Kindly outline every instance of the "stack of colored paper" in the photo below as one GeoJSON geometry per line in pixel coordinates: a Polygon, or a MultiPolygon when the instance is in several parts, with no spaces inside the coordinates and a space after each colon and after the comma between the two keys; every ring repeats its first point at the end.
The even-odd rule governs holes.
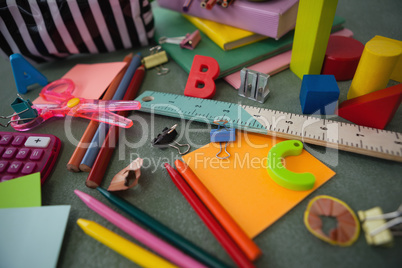
{"type": "Polygon", "coordinates": [[[40,173],[35,173],[29,175],[0,183],[0,217],[1,221],[0,236],[0,262],[2,267],[36,267],[56,267],[62,243],[70,209],[70,206],[65,205],[55,206],[41,206],[41,194],[40,173]]]}

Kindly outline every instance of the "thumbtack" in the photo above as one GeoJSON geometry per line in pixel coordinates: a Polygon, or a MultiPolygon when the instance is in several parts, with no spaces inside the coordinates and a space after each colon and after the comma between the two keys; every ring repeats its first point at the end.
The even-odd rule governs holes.
{"type": "Polygon", "coordinates": [[[238,95],[262,103],[264,103],[268,97],[269,93],[268,83],[269,75],[265,74],[245,68],[243,68],[240,73],[241,79],[241,85],[238,91],[238,95]]]}
{"type": "Polygon", "coordinates": [[[158,134],[156,138],[152,141],[152,145],[156,147],[165,148],[163,147],[169,146],[178,150],[179,154],[182,155],[186,154],[190,149],[190,145],[188,144],[181,144],[175,141],[174,141],[177,135],[178,134],[176,130],[177,124],[176,124],[170,128],[165,127],[162,131],[162,133],[158,134]],[[182,147],[186,146],[187,150],[181,153],[180,149],[176,146],[182,147]],[[171,144],[173,143],[177,145],[177,146],[171,144]]]}

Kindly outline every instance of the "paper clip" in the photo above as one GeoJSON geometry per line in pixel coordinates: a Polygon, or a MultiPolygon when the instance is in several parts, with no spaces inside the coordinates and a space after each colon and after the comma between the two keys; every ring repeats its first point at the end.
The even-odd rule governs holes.
{"type": "Polygon", "coordinates": [[[177,135],[178,134],[176,130],[177,124],[176,124],[170,128],[165,127],[162,131],[162,133],[158,134],[156,138],[152,141],[152,145],[158,147],[162,148],[168,146],[172,147],[178,150],[179,154],[182,155],[186,154],[190,149],[190,145],[188,144],[181,144],[174,141],[177,135]],[[187,150],[183,152],[182,153],[178,147],[177,147],[178,145],[180,147],[187,146],[187,150]],[[176,146],[172,145],[174,142],[177,146],[176,146]]]}
{"type": "Polygon", "coordinates": [[[245,68],[243,68],[240,73],[241,79],[241,85],[238,91],[238,95],[262,103],[264,103],[268,97],[269,93],[268,83],[269,75],[265,74],[245,68]]]}
{"type": "Polygon", "coordinates": [[[163,66],[164,63],[168,62],[168,58],[166,52],[167,51],[162,50],[162,48],[160,45],[150,48],[150,55],[142,59],[142,63],[144,64],[145,68],[150,69],[154,67],[156,68],[158,76],[159,75],[163,75],[169,72],[169,69],[163,66]]]}
{"type": "Polygon", "coordinates": [[[184,48],[192,50],[197,46],[201,39],[201,36],[199,30],[195,30],[194,32],[190,34],[188,32],[185,36],[177,37],[161,37],[159,40],[159,44],[162,44],[167,43],[180,45],[181,48],[184,48]]]}
{"type": "Polygon", "coordinates": [[[7,119],[11,118],[18,115],[18,119],[12,119],[5,125],[4,125],[0,123],[0,126],[4,127],[8,127],[11,123],[17,122],[18,123],[25,123],[38,117],[38,111],[32,107],[33,103],[29,100],[25,100],[18,94],[17,93],[18,97],[12,102],[11,106],[15,113],[11,115],[7,116],[0,116],[0,118],[7,119]]]}
{"type": "Polygon", "coordinates": [[[216,142],[220,143],[220,149],[218,153],[216,155],[217,158],[222,159],[226,159],[230,157],[231,156],[229,152],[227,151],[227,147],[228,143],[236,140],[235,132],[235,128],[229,128],[226,126],[227,120],[218,120],[213,123],[218,125],[218,129],[212,129],[210,133],[210,138],[211,142],[216,142]],[[226,157],[220,157],[219,155],[222,151],[222,142],[225,142],[225,146],[224,149],[227,155],[226,157]]]}

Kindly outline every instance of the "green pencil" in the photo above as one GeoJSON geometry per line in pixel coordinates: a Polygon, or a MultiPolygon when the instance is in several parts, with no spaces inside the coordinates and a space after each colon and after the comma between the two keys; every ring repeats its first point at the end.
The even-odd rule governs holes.
{"type": "Polygon", "coordinates": [[[113,204],[118,207],[125,212],[135,219],[143,224],[161,236],[166,240],[170,242],[180,249],[203,263],[209,267],[222,267],[228,268],[229,266],[219,260],[192,243],[155,219],[149,215],[133,205],[129,203],[125,200],[115,195],[100,187],[95,188],[102,194],[113,204]]]}

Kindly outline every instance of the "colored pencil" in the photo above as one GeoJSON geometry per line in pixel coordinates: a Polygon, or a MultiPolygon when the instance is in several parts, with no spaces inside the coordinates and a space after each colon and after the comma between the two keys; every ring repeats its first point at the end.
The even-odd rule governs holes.
{"type": "MultiPolygon", "coordinates": [[[[99,121],[91,120],[79,142],[68,163],[67,164],[67,169],[74,172],[80,172],[79,166],[86,151],[98,127],[99,121]]],[[[113,80],[101,100],[111,100],[117,89],[133,57],[133,53],[131,53],[125,57],[123,61],[127,63],[127,64],[118,74],[113,80]]]]}
{"type": "Polygon", "coordinates": [[[205,224],[216,238],[233,260],[239,267],[255,267],[252,263],[232,239],[207,208],[201,201],[186,182],[176,170],[167,163],[164,164],[164,165],[174,183],[186,199],[203,221],[205,224]]]}
{"type": "Polygon", "coordinates": [[[111,231],[95,222],[83,219],[78,219],[77,223],[83,230],[86,234],[117,252],[132,261],[144,267],[159,267],[172,268],[177,267],[160,257],[148,251],[111,231]]]}
{"type": "MultiPolygon", "coordinates": [[[[79,167],[81,171],[89,172],[99,152],[101,146],[110,127],[110,124],[100,123],[98,128],[81,162],[79,167]]],[[[133,58],[121,82],[112,99],[113,100],[122,100],[125,94],[137,68],[141,65],[141,56],[138,52],[133,58]]]]}
{"type": "Polygon", "coordinates": [[[155,252],[181,267],[196,268],[206,268],[206,267],[183,253],[159,238],[139,226],[116,212],[91,196],[78,190],[74,190],[75,194],[91,209],[107,220],[112,223],[131,236],[155,252]]]}
{"type": "Polygon", "coordinates": [[[183,162],[179,160],[175,160],[175,165],[178,171],[199,198],[211,212],[214,216],[220,223],[220,224],[237,244],[250,260],[254,260],[259,257],[262,253],[258,247],[247,235],[233,219],[230,215],[222,206],[204,185],[188,165],[183,162]]]}
{"type": "Polygon", "coordinates": [[[209,267],[230,267],[216,258],[194,244],[188,240],[181,236],[146,213],[133,205],[129,203],[125,200],[114,194],[109,192],[103,188],[97,187],[96,189],[108,199],[111,203],[115,205],[135,219],[146,226],[160,236],[165,240],[171,243],[178,248],[189,255],[203,263],[209,267]]]}
{"type": "MultiPolygon", "coordinates": [[[[103,144],[98,153],[86,181],[86,186],[92,188],[98,187],[101,183],[111,158],[119,136],[119,127],[115,126],[111,126],[103,143],[103,144]]],[[[135,72],[133,77],[123,98],[125,100],[133,100],[137,94],[142,83],[145,74],[145,70],[144,66],[140,66],[135,72]]],[[[130,111],[119,111],[118,114],[126,117],[130,111]]]]}

